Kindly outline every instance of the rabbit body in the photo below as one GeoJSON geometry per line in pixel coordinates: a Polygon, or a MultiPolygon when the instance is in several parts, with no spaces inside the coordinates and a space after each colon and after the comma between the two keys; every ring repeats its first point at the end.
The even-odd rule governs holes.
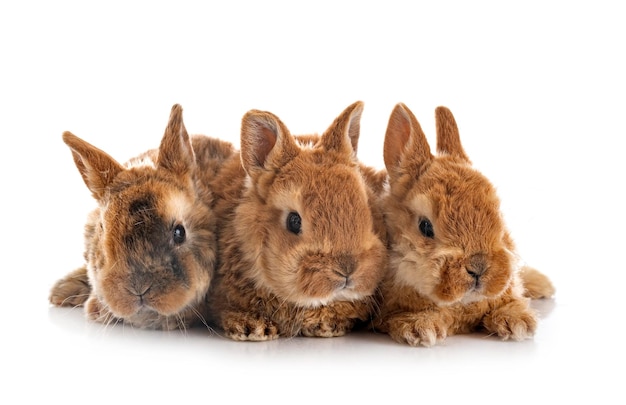
{"type": "Polygon", "coordinates": [[[412,112],[403,104],[398,104],[391,115],[384,142],[384,159],[389,179],[389,188],[383,198],[390,248],[390,270],[381,285],[382,301],[380,315],[375,322],[375,328],[388,334],[396,341],[414,346],[431,346],[451,335],[471,332],[482,329],[503,339],[522,340],[533,336],[537,326],[537,317],[529,305],[529,299],[550,296],[555,292],[549,278],[537,270],[520,266],[513,241],[503,221],[495,189],[488,179],[475,169],[462,148],[456,123],[450,111],[443,106],[436,109],[438,155],[432,155],[424,133],[412,112]]]}
{"type": "Polygon", "coordinates": [[[230,339],[259,341],[275,339],[281,336],[313,336],[328,337],[344,335],[357,325],[369,321],[376,306],[376,292],[387,266],[384,222],[371,187],[378,181],[374,172],[357,162],[356,154],[362,103],[356,102],[345,110],[322,135],[292,135],[278,117],[269,112],[250,110],[242,119],[241,146],[240,156],[226,163],[216,185],[219,240],[219,267],[209,295],[210,313],[216,326],[230,339]]]}
{"type": "Polygon", "coordinates": [[[206,315],[206,294],[213,276],[217,253],[216,220],[213,210],[214,199],[211,184],[221,165],[235,150],[230,143],[201,135],[188,136],[182,120],[182,107],[174,105],[159,148],[146,151],[122,165],[104,152],[66,131],[62,139],[70,147],[76,166],[98,205],[89,215],[85,227],[85,265],[72,272],[52,285],[49,301],[56,306],[84,306],[87,318],[104,323],[123,321],[136,327],[152,329],[168,329],[184,328],[203,322],[206,315]]]}

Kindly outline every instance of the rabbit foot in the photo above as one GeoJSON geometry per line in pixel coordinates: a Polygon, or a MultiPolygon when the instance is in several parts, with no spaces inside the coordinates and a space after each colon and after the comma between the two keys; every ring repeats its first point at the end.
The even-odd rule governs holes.
{"type": "Polygon", "coordinates": [[[551,298],[555,293],[555,288],[550,279],[546,275],[531,267],[526,266],[522,268],[520,274],[525,289],[524,291],[524,295],[529,298],[534,299],[551,298]]]}
{"type": "Polygon", "coordinates": [[[255,316],[247,313],[232,312],[229,314],[225,314],[223,318],[222,327],[225,334],[228,338],[239,341],[265,341],[277,339],[279,337],[278,328],[274,322],[259,315],[255,316]]]}
{"type": "Polygon", "coordinates": [[[415,347],[420,346],[430,347],[443,340],[447,337],[448,326],[444,319],[436,313],[427,311],[415,313],[405,313],[399,314],[389,319],[387,323],[387,332],[392,339],[400,343],[405,343],[415,347]]]}
{"type": "Polygon", "coordinates": [[[311,319],[306,319],[301,329],[301,335],[309,337],[334,337],[343,336],[352,329],[354,322],[349,319],[340,319],[340,318],[328,320],[311,319]]]}
{"type": "Polygon", "coordinates": [[[85,312],[88,319],[101,323],[105,324],[114,323],[117,321],[113,314],[103,306],[97,298],[91,295],[85,303],[85,312]]]}
{"type": "Polygon", "coordinates": [[[76,307],[83,306],[89,296],[91,291],[85,267],[81,267],[56,282],[51,289],[49,300],[53,305],[57,306],[76,307]]]}
{"type": "Polygon", "coordinates": [[[510,340],[520,341],[529,338],[533,336],[537,326],[537,321],[535,316],[528,308],[525,302],[521,301],[513,301],[502,307],[495,310],[484,319],[483,324],[488,331],[496,334],[504,340],[510,340]]]}

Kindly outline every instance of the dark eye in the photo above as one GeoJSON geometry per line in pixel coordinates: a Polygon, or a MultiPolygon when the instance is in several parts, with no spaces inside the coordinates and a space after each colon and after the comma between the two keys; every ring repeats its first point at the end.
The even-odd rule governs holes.
{"type": "Polygon", "coordinates": [[[296,212],[290,212],[287,217],[286,224],[287,229],[291,232],[295,234],[299,234],[301,231],[301,219],[300,215],[296,212]]]}
{"type": "Polygon", "coordinates": [[[174,227],[173,234],[173,240],[175,244],[181,244],[185,241],[186,237],[186,231],[183,225],[178,224],[174,227]]]}
{"type": "Polygon", "coordinates": [[[421,218],[419,222],[419,229],[423,236],[433,239],[435,234],[432,223],[426,218],[421,218]]]}

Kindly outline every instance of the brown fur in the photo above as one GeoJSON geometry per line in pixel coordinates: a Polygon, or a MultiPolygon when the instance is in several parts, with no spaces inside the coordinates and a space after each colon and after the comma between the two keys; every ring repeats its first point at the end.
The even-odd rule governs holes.
{"type": "Polygon", "coordinates": [[[159,149],[152,149],[132,159],[125,165],[121,165],[106,153],[68,132],[63,133],[63,140],[70,147],[74,161],[85,183],[98,203],[98,207],[90,213],[85,228],[85,265],[62,278],[52,287],[49,299],[52,304],[60,306],[84,306],[86,315],[90,319],[105,323],[121,321],[143,328],[168,329],[183,328],[205,321],[205,297],[214,273],[217,246],[215,216],[212,211],[214,201],[210,186],[223,161],[235,153],[230,143],[200,135],[189,137],[182,121],[182,107],[174,105],[159,149]]]}
{"type": "Polygon", "coordinates": [[[380,316],[375,323],[377,329],[387,333],[396,341],[414,346],[430,346],[452,335],[483,329],[504,339],[522,340],[531,337],[536,330],[537,318],[529,306],[529,297],[551,296],[555,290],[546,276],[534,269],[525,268],[522,274],[529,290],[525,296],[513,240],[503,222],[498,195],[489,180],[474,168],[462,147],[456,123],[450,111],[444,107],[436,108],[437,156],[432,155],[424,133],[411,111],[404,104],[398,104],[391,115],[384,143],[384,159],[389,178],[389,189],[383,200],[390,241],[390,270],[381,286],[383,299],[380,316]]]}
{"type": "Polygon", "coordinates": [[[554,296],[556,289],[549,277],[535,268],[524,265],[520,270],[520,278],[522,281],[524,288],[524,295],[532,299],[537,299],[550,298],[554,296]]]}
{"type": "Polygon", "coordinates": [[[228,338],[238,340],[268,340],[284,336],[339,336],[349,332],[357,323],[368,321],[376,307],[374,295],[386,269],[385,231],[382,214],[374,203],[373,185],[377,182],[356,159],[362,103],[357,102],[347,108],[323,134],[292,136],[284,124],[273,113],[251,110],[242,119],[241,154],[226,164],[215,189],[218,196],[220,263],[209,297],[213,320],[228,338]],[[288,228],[289,218],[298,217],[291,213],[298,213],[301,221],[300,233],[288,228]]]}

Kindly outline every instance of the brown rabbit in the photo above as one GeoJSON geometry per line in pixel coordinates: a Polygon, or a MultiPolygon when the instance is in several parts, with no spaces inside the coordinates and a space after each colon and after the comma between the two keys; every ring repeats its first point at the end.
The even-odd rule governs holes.
{"type": "Polygon", "coordinates": [[[204,321],[206,304],[205,297],[214,273],[217,243],[215,230],[216,220],[212,206],[214,202],[210,184],[224,161],[236,151],[230,143],[201,135],[189,136],[183,123],[181,105],[174,105],[159,148],[150,150],[132,159],[125,165],[120,164],[106,153],[68,132],[63,133],[63,140],[70,147],[74,161],[84,181],[99,205],[89,216],[85,228],[85,265],[55,283],[48,298],[52,304],[59,306],[84,306],[88,319],[106,323],[121,321],[141,328],[164,329],[186,328],[204,321]]]}
{"type": "Polygon", "coordinates": [[[436,108],[437,156],[432,155],[426,138],[416,118],[404,104],[398,104],[391,114],[384,143],[384,160],[389,180],[389,190],[383,201],[390,242],[390,270],[381,286],[383,299],[380,316],[375,322],[376,329],[387,333],[396,341],[414,346],[430,346],[451,335],[471,332],[481,328],[504,339],[521,340],[531,337],[536,329],[538,319],[529,305],[529,297],[551,296],[555,290],[546,276],[532,268],[520,269],[513,241],[503,221],[499,199],[490,181],[473,167],[462,146],[454,117],[446,107],[436,108]],[[525,293],[520,274],[529,289],[525,293]]]}
{"type": "Polygon", "coordinates": [[[363,175],[368,169],[360,165],[356,156],[363,102],[356,102],[343,111],[323,134],[292,136],[286,126],[273,113],[253,110],[245,114],[242,120],[240,156],[227,163],[220,177],[223,181],[216,189],[221,201],[217,205],[219,237],[219,266],[209,296],[214,323],[230,339],[260,341],[274,339],[280,336],[313,336],[328,337],[344,335],[362,322],[367,322],[376,306],[374,295],[386,269],[387,251],[384,243],[385,231],[382,215],[374,204],[374,195],[363,175]]]}

